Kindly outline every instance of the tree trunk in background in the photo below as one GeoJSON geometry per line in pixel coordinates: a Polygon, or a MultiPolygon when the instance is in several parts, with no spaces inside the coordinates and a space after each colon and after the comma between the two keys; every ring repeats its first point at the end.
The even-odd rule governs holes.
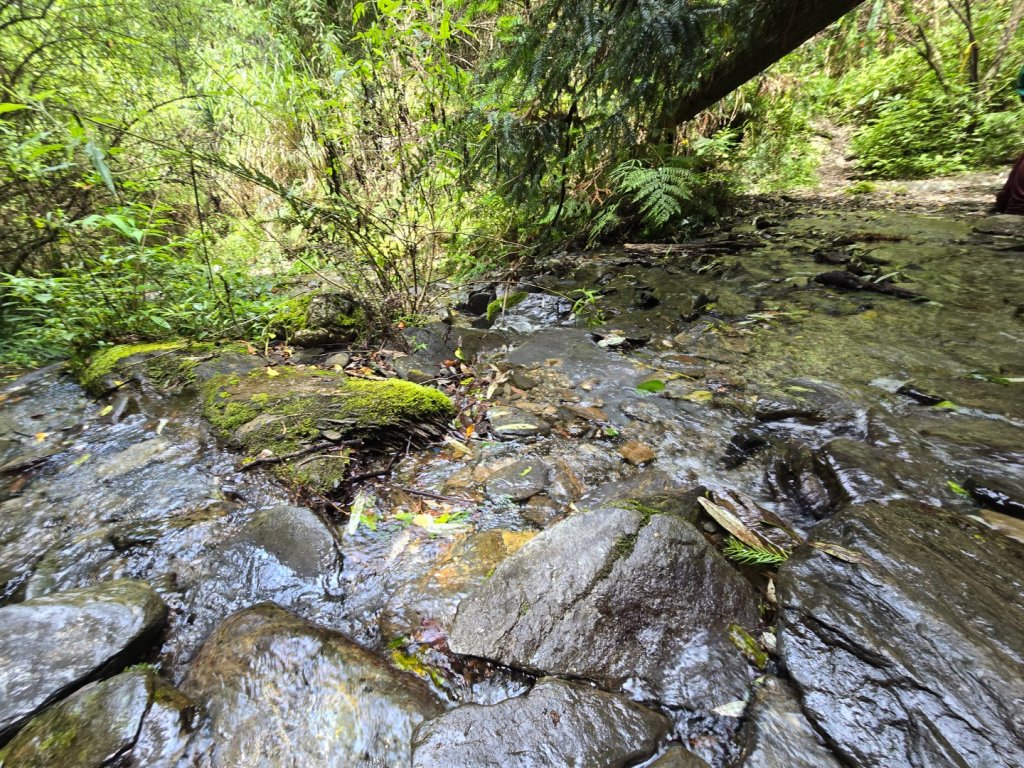
{"type": "MultiPolygon", "coordinates": [[[[734,47],[718,61],[709,65],[701,80],[687,98],[676,106],[669,118],[669,124],[674,126],[691,119],[760,73],[860,4],[864,0],[763,0],[759,2],[734,2],[722,29],[712,31],[714,36],[735,39],[734,47]]],[[[717,55],[719,51],[713,48],[707,54],[717,55]]]]}

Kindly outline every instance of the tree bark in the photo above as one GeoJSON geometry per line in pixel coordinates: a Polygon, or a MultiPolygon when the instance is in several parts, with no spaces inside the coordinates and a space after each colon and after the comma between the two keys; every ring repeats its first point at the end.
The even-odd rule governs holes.
{"type": "Polygon", "coordinates": [[[710,65],[688,96],[670,112],[667,123],[677,125],[691,119],[738,88],[863,2],[863,0],[775,0],[774,2],[732,3],[734,11],[726,14],[723,31],[737,42],[724,57],[710,65]]]}

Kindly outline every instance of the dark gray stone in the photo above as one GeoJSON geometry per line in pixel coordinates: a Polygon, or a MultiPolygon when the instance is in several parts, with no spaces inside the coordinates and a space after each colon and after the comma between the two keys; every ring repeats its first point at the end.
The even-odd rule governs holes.
{"type": "Polygon", "coordinates": [[[487,496],[493,500],[508,498],[517,501],[523,501],[542,492],[547,488],[549,481],[550,467],[544,462],[536,460],[516,462],[493,473],[485,482],[484,486],[487,496]]]}
{"type": "Polygon", "coordinates": [[[110,765],[116,758],[118,766],[146,766],[168,765],[184,751],[191,717],[189,701],[160,679],[149,666],[129,670],[107,680],[86,686],[31,720],[0,753],[0,765],[24,768],[99,768],[110,765]],[[145,725],[147,719],[159,720],[169,714],[158,727],[145,725]]]}
{"type": "Polygon", "coordinates": [[[580,684],[545,678],[525,695],[490,706],[468,705],[457,708],[420,726],[416,733],[413,761],[414,768],[563,768],[570,766],[593,768],[617,768],[635,763],[653,754],[659,741],[668,732],[668,722],[664,717],[625,698],[580,684]]]}
{"type": "Polygon", "coordinates": [[[116,669],[147,648],[164,622],[167,608],[155,591],[143,582],[118,580],[87,588],[67,590],[0,608],[0,731],[0,742],[9,736],[36,712],[92,679],[116,669]]]}
{"type": "Polygon", "coordinates": [[[1024,695],[1024,546],[997,533],[940,511],[905,502],[885,506],[874,504],[848,508],[814,530],[814,540],[857,552],[859,563],[809,547],[800,547],[779,574],[780,655],[801,694],[804,712],[846,764],[869,767],[942,766],[1006,768],[1019,765],[1024,749],[1024,723],[1019,714],[1024,695]]]}
{"type": "Polygon", "coordinates": [[[211,746],[202,763],[210,768],[233,768],[248,764],[267,768],[317,765],[327,768],[409,767],[413,729],[423,720],[438,715],[444,709],[422,681],[388,665],[341,634],[312,625],[274,604],[265,603],[237,612],[221,623],[206,641],[188,671],[182,690],[207,708],[211,746]]]}
{"type": "Polygon", "coordinates": [[[795,693],[789,685],[778,678],[769,677],[757,685],[745,728],[744,743],[740,765],[745,768],[843,768],[813,730],[803,713],[795,693]]]}
{"type": "Polygon", "coordinates": [[[239,535],[240,540],[258,547],[272,554],[283,564],[302,577],[315,578],[336,569],[337,555],[334,538],[330,530],[318,516],[306,507],[280,506],[257,512],[248,520],[239,535]]]}
{"type": "Polygon", "coordinates": [[[675,706],[711,708],[744,696],[751,670],[727,637],[731,622],[752,629],[758,622],[757,602],[753,589],[707,542],[691,524],[674,515],[605,508],[571,517],[544,531],[497,567],[489,579],[460,604],[448,646],[457,653],[487,658],[535,673],[563,675],[595,680],[610,689],[628,689],[633,695],[675,706]]]}

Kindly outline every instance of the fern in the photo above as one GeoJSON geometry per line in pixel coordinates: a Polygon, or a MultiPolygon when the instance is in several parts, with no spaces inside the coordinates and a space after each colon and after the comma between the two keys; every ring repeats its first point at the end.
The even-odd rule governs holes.
{"type": "Polygon", "coordinates": [[[638,160],[629,160],[618,165],[609,176],[621,195],[639,210],[640,222],[647,231],[660,229],[673,219],[682,215],[685,203],[693,200],[697,175],[688,169],[666,165],[648,167],[638,160]]]}
{"type": "Polygon", "coordinates": [[[770,545],[762,547],[753,547],[742,542],[734,537],[730,537],[722,551],[729,559],[744,565],[775,565],[786,561],[790,554],[788,550],[770,545]]]}

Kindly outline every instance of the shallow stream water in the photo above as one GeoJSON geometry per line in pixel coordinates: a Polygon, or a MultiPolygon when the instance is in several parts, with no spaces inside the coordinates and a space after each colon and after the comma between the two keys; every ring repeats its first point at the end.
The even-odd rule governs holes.
{"type": "MultiPolygon", "coordinates": [[[[615,249],[575,259],[532,281],[549,295],[533,294],[499,320],[474,362],[481,375],[491,364],[511,375],[492,391],[488,406],[516,408],[551,425],[550,433],[511,438],[488,434],[406,456],[391,476],[364,485],[365,516],[357,527],[330,515],[321,520],[334,537],[328,565],[314,572],[282,557],[267,540],[246,533],[254,514],[296,502],[288,489],[260,471],[239,471],[239,456],[216,444],[190,402],[135,393],[100,402],[90,399],[59,366],[8,383],[0,392],[0,590],[6,604],[114,578],[136,578],[154,585],[170,607],[169,626],[154,660],[171,683],[180,683],[205,636],[233,611],[270,600],[317,624],[336,629],[423,678],[446,703],[496,703],[529,688],[530,676],[455,656],[444,650],[445,627],[430,622],[424,592],[457,605],[458,578],[449,595],[437,565],[474,531],[529,532],[641,484],[741,492],[805,532],[832,506],[858,501],[912,499],[987,520],[1013,536],[1024,537],[1024,522],[966,495],[963,488],[1024,488],[1024,257],[1019,236],[998,227],[979,232],[973,219],[878,211],[783,214],[766,226],[742,226],[698,244],[668,249],[615,249]],[[830,269],[829,254],[871,267],[870,281],[889,274],[921,295],[920,301],[863,291],[845,291],[812,281],[830,269]],[[539,484],[521,503],[488,489],[487,479],[514,462],[538,462],[539,484]],[[592,326],[568,314],[564,299],[580,288],[599,290],[603,323],[592,326]],[[641,467],[623,457],[623,446],[634,440],[654,453],[641,467]],[[416,515],[444,512],[448,521],[436,527],[415,525],[416,515]]],[[[716,765],[737,754],[730,740],[740,724],[725,716],[673,711],[676,736],[716,765]]]]}

